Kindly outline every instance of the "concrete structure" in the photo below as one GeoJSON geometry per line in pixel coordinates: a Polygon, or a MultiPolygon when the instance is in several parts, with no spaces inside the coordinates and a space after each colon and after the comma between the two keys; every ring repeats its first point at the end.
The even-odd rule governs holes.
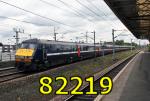
{"type": "Polygon", "coordinates": [[[3,45],[2,48],[2,52],[9,52],[15,50],[15,45],[3,45]]]}
{"type": "Polygon", "coordinates": [[[118,17],[125,25],[133,34],[136,37],[140,39],[146,39],[150,40],[150,9],[149,11],[150,7],[150,0],[104,0],[107,4],[118,17]]]}

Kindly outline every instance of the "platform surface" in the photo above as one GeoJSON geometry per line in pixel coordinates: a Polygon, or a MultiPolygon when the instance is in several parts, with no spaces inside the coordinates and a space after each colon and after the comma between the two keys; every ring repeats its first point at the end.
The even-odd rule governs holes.
{"type": "Polygon", "coordinates": [[[120,77],[119,78],[114,84],[114,86],[112,92],[108,95],[104,97],[102,101],[150,101],[150,53],[146,52],[140,52],[127,67],[120,77]]]}

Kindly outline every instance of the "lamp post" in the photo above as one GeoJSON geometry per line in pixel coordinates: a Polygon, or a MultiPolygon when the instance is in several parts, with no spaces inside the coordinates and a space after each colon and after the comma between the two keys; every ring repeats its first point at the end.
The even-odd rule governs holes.
{"type": "Polygon", "coordinates": [[[2,49],[1,52],[0,53],[1,53],[0,57],[0,61],[2,61],[2,49]]]}
{"type": "MultiPolygon", "coordinates": [[[[89,37],[87,34],[89,33],[87,31],[85,37],[86,35],[86,42],[88,42],[88,38],[89,38],[93,40],[94,40],[94,55],[96,58],[96,34],[95,30],[92,32],[90,33],[93,33],[93,37],[89,37]]],[[[81,34],[83,34],[82,32],[81,34]]]]}
{"type": "Polygon", "coordinates": [[[56,28],[54,25],[54,41],[57,41],[57,34],[59,33],[56,33],[56,30],[60,27],[57,27],[57,29],[56,28]]]}
{"type": "Polygon", "coordinates": [[[12,40],[8,39],[9,46],[9,50],[10,54],[9,53],[10,57],[10,62],[11,60],[11,46],[10,41],[12,40]]]}
{"type": "Polygon", "coordinates": [[[134,39],[131,39],[131,53],[132,51],[132,40],[134,39]]]}
{"type": "Polygon", "coordinates": [[[117,30],[112,29],[112,35],[113,47],[113,51],[112,60],[115,60],[115,38],[117,38],[117,37],[122,35],[122,33],[118,34],[120,35],[114,36],[115,32],[116,31],[127,31],[125,30],[117,30]]]}
{"type": "Polygon", "coordinates": [[[139,50],[141,48],[141,44],[139,39],[139,50]]]}
{"type": "Polygon", "coordinates": [[[112,35],[113,47],[113,51],[112,60],[116,59],[115,58],[115,39],[114,34],[115,30],[113,28],[112,31],[112,35]]]}
{"type": "Polygon", "coordinates": [[[97,32],[93,31],[94,32],[90,32],[94,34],[94,54],[96,58],[96,48],[95,43],[96,45],[95,40],[95,33],[97,32]]]}
{"type": "Polygon", "coordinates": [[[24,33],[24,30],[22,30],[19,28],[20,29],[14,28],[13,29],[16,34],[15,39],[16,37],[16,51],[18,49],[19,39],[19,33],[24,33]]]}
{"type": "Polygon", "coordinates": [[[100,44],[102,51],[102,55],[104,59],[105,54],[104,50],[104,46],[105,42],[103,40],[103,44],[101,40],[100,39],[100,44]]]}

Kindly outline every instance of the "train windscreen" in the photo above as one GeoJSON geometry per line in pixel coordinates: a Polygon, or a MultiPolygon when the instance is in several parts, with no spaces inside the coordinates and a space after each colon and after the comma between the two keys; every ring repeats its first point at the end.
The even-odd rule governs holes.
{"type": "Polygon", "coordinates": [[[20,48],[31,49],[35,49],[37,46],[37,44],[31,43],[22,43],[20,48]]]}

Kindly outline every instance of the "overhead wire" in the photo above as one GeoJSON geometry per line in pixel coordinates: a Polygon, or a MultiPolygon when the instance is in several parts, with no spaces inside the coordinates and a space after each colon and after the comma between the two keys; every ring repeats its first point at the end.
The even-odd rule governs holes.
{"type": "MultiPolygon", "coordinates": [[[[19,20],[17,19],[4,16],[0,16],[0,18],[5,18],[19,22],[30,24],[35,25],[42,26],[46,26],[44,24],[40,24],[27,21],[23,20],[19,20]]],[[[64,30],[68,32],[74,32],[71,30],[64,30]]],[[[48,27],[47,25],[46,27],[48,27]]]]}
{"type": "Polygon", "coordinates": [[[19,20],[17,19],[4,16],[0,16],[0,18],[7,18],[7,19],[19,22],[24,23],[35,25],[44,26],[41,24],[39,24],[27,21],[23,20],[19,20]]]}
{"type": "MultiPolygon", "coordinates": [[[[58,1],[67,7],[81,16],[82,16],[86,17],[87,13],[84,12],[80,13],[82,11],[79,12],[75,7],[71,6],[65,2],[61,0],[56,0],[58,1]]],[[[88,21],[93,22],[92,20],[87,18],[88,21]]],[[[90,14],[87,15],[92,16],[90,14]]]]}
{"type": "MultiPolygon", "coordinates": [[[[25,11],[26,12],[33,14],[32,14],[40,17],[58,23],[62,25],[69,26],[69,27],[74,27],[61,22],[55,20],[33,12],[29,10],[26,10],[27,9],[22,8],[15,5],[14,5],[7,2],[0,0],[0,2],[7,4],[8,5],[12,6],[13,7],[17,8],[18,9],[25,11]]],[[[99,14],[95,13],[95,11],[92,10],[88,7],[79,1],[80,1],[76,0],[78,3],[90,11],[94,14],[102,18],[102,16],[99,15],[99,14]]],[[[65,5],[69,7],[71,5],[69,5],[61,0],[56,0],[62,2],[65,5]]],[[[21,22],[25,22],[26,23],[36,24],[28,21],[21,21],[21,22]]],[[[74,12],[76,12],[77,14],[80,14],[80,12],[79,12],[78,11],[76,12],[76,10],[75,9],[72,9],[74,12]],[[78,13],[77,12],[78,12],[78,13]]],[[[10,18],[12,20],[20,21],[20,20],[14,19],[14,18],[10,18]]],[[[40,1],[44,1],[44,0],[40,0],[40,1]]],[[[56,7],[61,8],[57,6],[56,7]]],[[[83,15],[80,15],[80,16],[83,16],[83,15]]],[[[54,4],[53,6],[55,6],[54,4]]],[[[45,2],[46,3],[46,2],[45,2]]],[[[71,8],[70,8],[71,9],[71,8]]]]}
{"type": "MultiPolygon", "coordinates": [[[[73,13],[77,15],[79,17],[85,18],[86,16],[79,12],[74,8],[73,8],[68,4],[65,2],[61,0],[56,0],[58,1],[65,6],[73,11],[73,13]]],[[[60,9],[62,8],[58,6],[44,0],[39,0],[42,2],[48,5],[55,7],[59,9],[60,9]]],[[[87,18],[86,20],[91,21],[89,22],[95,23],[93,21],[87,18]]],[[[71,30],[70,32],[72,32],[71,30]]],[[[64,8],[63,7],[63,9],[64,9],[64,8]]]]}
{"type": "Polygon", "coordinates": [[[74,0],[84,7],[90,11],[94,14],[98,16],[100,16],[100,15],[96,13],[91,9],[79,1],[78,0],[74,0]]]}
{"type": "MultiPolygon", "coordinates": [[[[74,11],[78,10],[74,7],[61,0],[56,0],[60,2],[70,9],[70,8],[74,11]],[[72,7],[73,7],[73,8],[72,9],[72,7]]],[[[83,12],[81,13],[87,15],[85,12],[83,12]]],[[[93,19],[92,22],[94,25],[93,19]]],[[[88,15],[91,16],[89,13],[88,15]]],[[[81,6],[82,6],[82,5],[81,4],[81,6]]],[[[78,14],[78,11],[77,12],[78,14]]],[[[80,12],[79,11],[79,13],[80,13],[80,12]]],[[[86,17],[86,16],[85,15],[85,17],[86,17]]],[[[94,16],[92,16],[92,17],[93,17],[94,16]]]]}
{"type": "MultiPolygon", "coordinates": [[[[46,19],[60,24],[66,26],[73,28],[74,28],[74,26],[68,25],[66,24],[55,20],[44,16],[33,12],[29,10],[27,10],[23,8],[17,6],[7,2],[0,0],[0,2],[8,5],[16,8],[26,12],[40,17],[46,19]]],[[[67,30],[68,32],[72,32],[73,31],[67,30]]],[[[28,23],[28,22],[27,21],[27,23],[28,23]]]]}
{"type": "MultiPolygon", "coordinates": [[[[25,9],[17,6],[4,1],[0,0],[0,2],[1,2],[8,5],[16,8],[24,11],[32,14],[38,16],[42,18],[47,19],[54,22],[67,26],[72,27],[74,27],[60,22],[47,17],[41,15],[33,12],[25,9]]],[[[67,6],[68,6],[68,5],[64,3],[60,0],[57,1],[60,1],[67,6]]],[[[27,21],[26,23],[28,23],[27,21]]]]}
{"type": "MultiPolygon", "coordinates": [[[[43,24],[32,23],[32,22],[27,21],[23,20],[19,20],[17,19],[4,16],[0,16],[0,18],[5,18],[15,21],[19,22],[24,23],[35,25],[43,26],[43,24]]],[[[68,33],[71,32],[75,32],[72,30],[64,30],[68,33]]],[[[40,35],[44,35],[42,34],[36,33],[36,34],[40,35]]],[[[8,26],[6,27],[7,26],[2,26],[8,28],[8,26]]],[[[64,32],[59,32],[62,33],[64,32]]],[[[1,24],[0,26],[1,28],[1,24]]],[[[47,26],[46,25],[46,27],[47,27],[47,26]]],[[[32,34],[33,34],[33,33],[32,32],[32,34]]],[[[35,34],[35,33],[34,32],[34,34],[35,34]]],[[[52,34],[52,33],[51,32],[51,34],[52,34]]],[[[47,35],[48,35],[48,34],[47,33],[47,35]]]]}
{"type": "MultiPolygon", "coordinates": [[[[27,10],[18,6],[12,4],[4,1],[0,0],[0,2],[8,5],[16,8],[29,13],[40,17],[46,19],[60,24],[63,25],[71,27],[74,27],[69,25],[68,25],[58,21],[52,19],[39,14],[33,12],[29,10],[27,10]]],[[[31,24],[37,25],[37,23],[33,23],[28,21],[23,21],[16,19],[7,17],[1,16],[1,18],[7,18],[8,19],[17,21],[31,24]]],[[[38,25],[40,25],[39,23],[38,25]]]]}
{"type": "MultiPolygon", "coordinates": [[[[84,7],[90,11],[97,16],[103,19],[103,20],[107,20],[101,16],[91,9],[82,3],[78,0],[74,0],[84,7]]],[[[113,29],[113,25],[111,24],[108,25],[111,26],[113,29]]]]}
{"type": "MultiPolygon", "coordinates": [[[[109,16],[103,11],[96,6],[92,1],[88,0],[85,0],[94,7],[96,8],[94,9],[96,9],[102,13],[105,17],[103,18],[109,21],[109,20],[105,18],[109,16]]],[[[115,25],[115,23],[111,21],[112,23],[113,28],[114,27],[113,24],[115,25]]]]}
{"type": "Polygon", "coordinates": [[[19,22],[21,22],[31,24],[35,25],[44,26],[41,24],[35,23],[23,20],[19,20],[17,19],[4,16],[1,16],[0,14],[0,18],[5,18],[19,22]]]}
{"type": "Polygon", "coordinates": [[[97,10],[103,13],[104,16],[108,16],[94,4],[93,3],[92,1],[86,0],[89,4],[90,4],[97,10]]]}
{"type": "Polygon", "coordinates": [[[59,24],[71,27],[74,27],[61,22],[55,20],[44,16],[33,12],[20,7],[9,3],[4,1],[0,0],[0,2],[8,5],[16,8],[29,13],[40,17],[44,19],[46,19],[52,21],[56,23],[60,23],[59,24]]]}
{"type": "MultiPolygon", "coordinates": [[[[61,9],[67,10],[65,9],[51,3],[44,0],[38,0],[50,6],[54,6],[53,7],[63,10],[61,9]]],[[[79,17],[83,17],[83,15],[77,11],[71,8],[71,9],[74,13],[75,15],[79,17]]],[[[60,1],[59,0],[59,2],[60,2],[60,1]]],[[[62,3],[62,2],[61,1],[61,3],[62,3]]],[[[65,4],[65,6],[66,6],[66,5],[65,4]]],[[[68,11],[69,11],[69,10],[68,9],[68,11]]]]}

